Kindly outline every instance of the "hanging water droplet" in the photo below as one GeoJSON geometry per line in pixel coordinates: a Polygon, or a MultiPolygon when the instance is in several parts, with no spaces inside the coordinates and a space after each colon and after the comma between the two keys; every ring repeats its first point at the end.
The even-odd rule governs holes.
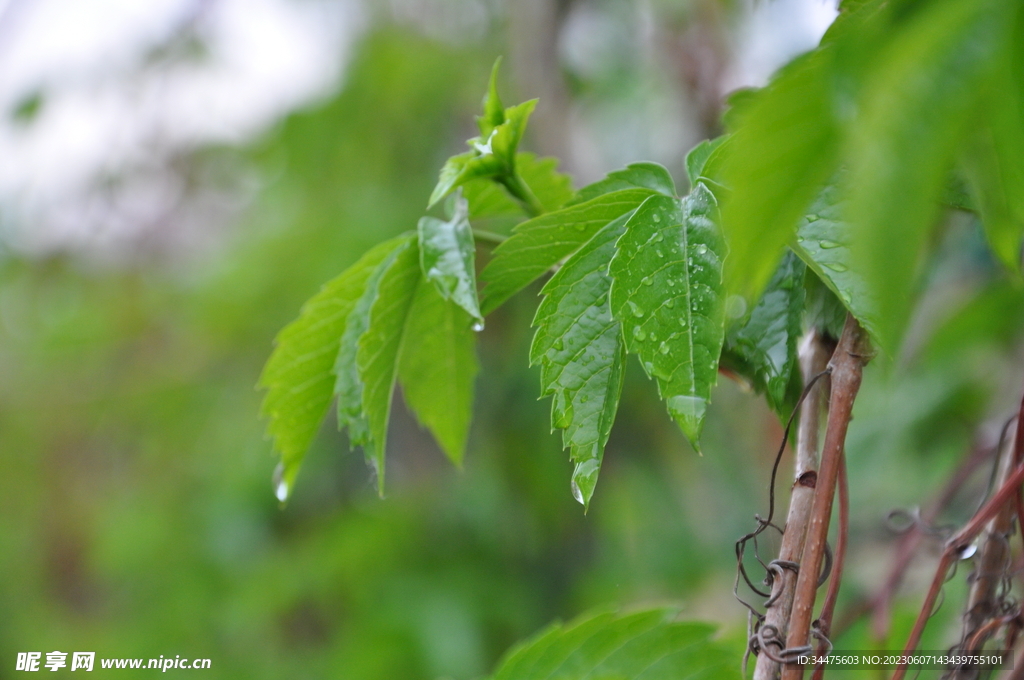
{"type": "Polygon", "coordinates": [[[644,341],[647,337],[641,326],[636,326],[633,330],[633,337],[639,341],[644,341]]]}
{"type": "Polygon", "coordinates": [[[835,241],[829,240],[820,240],[819,243],[820,247],[824,249],[832,249],[840,247],[842,244],[835,241]]]}
{"type": "Polygon", "coordinates": [[[485,326],[483,321],[477,320],[471,327],[474,332],[480,332],[484,330],[485,326]]]}
{"type": "Polygon", "coordinates": [[[283,463],[278,463],[273,474],[273,484],[275,496],[282,503],[286,502],[290,491],[287,482],[284,477],[284,473],[285,469],[283,463]]]}
{"type": "Polygon", "coordinates": [[[703,255],[707,253],[708,249],[706,245],[704,244],[698,244],[695,249],[698,254],[703,255]]]}

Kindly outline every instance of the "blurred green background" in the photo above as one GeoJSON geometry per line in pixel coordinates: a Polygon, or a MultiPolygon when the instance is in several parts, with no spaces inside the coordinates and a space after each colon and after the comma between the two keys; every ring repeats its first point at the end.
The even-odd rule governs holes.
{"type": "MultiPolygon", "coordinates": [[[[633,365],[589,515],[569,493],[570,462],[548,425],[548,402],[537,400],[539,377],[526,366],[535,290],[515,299],[489,321],[478,342],[482,369],[466,468],[454,470],[396,399],[388,456],[388,498],[377,499],[364,460],[327,424],[310,452],[289,505],[279,507],[269,482],[275,461],[258,416],[257,378],[277,332],[321,285],[382,239],[415,227],[441,163],[469,137],[490,64],[498,53],[508,54],[505,101],[542,96],[527,149],[562,156],[579,185],[634,159],[662,161],[683,184],[682,155],[691,144],[716,132],[724,89],[763,82],[765,65],[814,44],[799,36],[767,53],[758,46],[765,31],[807,11],[807,3],[783,2],[774,20],[739,2],[438,2],[361,5],[351,46],[333,86],[248,135],[166,151],[161,162],[184,186],[176,212],[129,239],[36,237],[51,228],[45,203],[30,210],[16,189],[0,193],[0,678],[12,677],[17,651],[96,651],[99,657],[206,656],[217,678],[470,679],[484,676],[507,647],[557,617],[568,618],[596,606],[674,601],[691,617],[715,620],[741,649],[745,612],[732,598],[733,544],[767,508],[767,477],[782,429],[758,398],[726,380],[716,390],[701,458],[684,443],[641,371],[633,365]],[[232,198],[231,210],[207,211],[200,225],[216,237],[180,248],[173,235],[187,222],[189,201],[212,187],[232,198]]],[[[920,313],[902,357],[869,370],[848,445],[855,535],[844,601],[872,593],[887,568],[894,539],[883,520],[890,509],[926,503],[982,431],[989,438],[1011,411],[1020,379],[1022,294],[988,258],[976,223],[962,215],[948,225],[920,313]]],[[[50,90],[24,92],[7,113],[5,140],[45,123],[50,90]]],[[[191,23],[168,34],[172,54],[144,55],[140,72],[203,56],[202,32],[191,23]]],[[[94,190],[114,191],[142,171],[129,163],[100,171],[94,190]]],[[[962,520],[984,491],[984,470],[967,485],[948,515],[962,520]]],[[[917,610],[914,572],[896,624],[917,610]]],[[[98,221],[132,220],[115,206],[98,221]]],[[[863,625],[852,630],[848,649],[867,636],[863,625]]],[[[958,613],[953,603],[939,613],[951,625],[958,613]]],[[[9,154],[8,179],[23,171],[9,154]]]]}

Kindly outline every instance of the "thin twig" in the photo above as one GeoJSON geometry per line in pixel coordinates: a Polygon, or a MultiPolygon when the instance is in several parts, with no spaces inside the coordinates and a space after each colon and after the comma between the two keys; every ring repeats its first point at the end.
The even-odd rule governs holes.
{"type": "MultiPolygon", "coordinates": [[[[818,443],[823,399],[827,384],[820,383],[808,387],[807,397],[801,407],[797,435],[794,477],[787,518],[778,557],[781,563],[797,563],[802,553],[807,524],[809,519],[817,476],[818,443]]],[[[792,569],[778,569],[773,580],[770,602],[762,625],[776,632],[780,645],[785,638],[794,595],[796,574],[792,569]]],[[[826,368],[829,353],[822,336],[816,329],[811,329],[802,340],[799,351],[801,369],[806,381],[822,373],[826,368]]],[[[774,680],[778,675],[780,664],[768,654],[759,654],[753,680],[774,680]]]]}
{"type": "MultiPolygon", "coordinates": [[[[838,486],[839,508],[839,530],[836,545],[832,573],[822,606],[821,612],[816,622],[816,626],[820,634],[824,639],[819,642],[817,655],[822,656],[826,654],[829,646],[825,643],[831,635],[832,620],[842,579],[843,569],[848,542],[849,524],[849,492],[845,453],[843,453],[840,463],[838,486]]],[[[811,680],[822,680],[825,669],[824,664],[817,664],[811,680]]]]}
{"type": "MultiPolygon", "coordinates": [[[[934,577],[904,650],[904,655],[912,654],[917,647],[926,624],[950,566],[964,549],[984,528],[987,523],[1001,511],[1006,503],[1015,496],[1020,486],[1024,481],[1024,464],[1018,466],[996,493],[991,497],[963,528],[952,537],[947,542],[934,577]]],[[[1014,459],[1019,458],[1020,447],[1024,439],[1021,430],[1023,420],[1019,415],[1014,459]]],[[[906,673],[907,665],[899,665],[892,680],[902,680],[906,673]]],[[[1024,413],[1024,399],[1020,410],[1024,413]]]]}
{"type": "MultiPolygon", "coordinates": [[[[794,653],[798,650],[809,649],[808,641],[819,575],[826,549],[827,536],[843,450],[855,398],[860,386],[863,367],[870,358],[870,348],[867,336],[854,318],[848,314],[841,338],[829,364],[831,371],[831,389],[827,426],[813,503],[799,570],[786,648],[794,653]]],[[[790,662],[784,666],[782,680],[801,680],[804,666],[790,662]]]]}

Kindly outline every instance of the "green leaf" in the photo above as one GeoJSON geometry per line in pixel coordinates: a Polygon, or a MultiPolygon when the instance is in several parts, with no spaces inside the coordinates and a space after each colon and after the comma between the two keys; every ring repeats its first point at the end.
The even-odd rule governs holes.
{"type": "Polygon", "coordinates": [[[716,138],[702,141],[687,153],[685,163],[687,174],[691,187],[694,187],[702,176],[706,165],[714,152],[726,141],[727,136],[721,136],[716,138]]]}
{"type": "Polygon", "coordinates": [[[339,431],[347,429],[350,445],[368,447],[370,438],[369,429],[364,410],[364,389],[357,363],[357,354],[363,337],[369,328],[371,310],[378,297],[380,282],[384,275],[394,264],[400,254],[408,250],[415,241],[414,236],[404,235],[388,241],[376,247],[372,252],[382,251],[382,255],[366,277],[359,295],[347,317],[332,370],[336,377],[334,392],[337,397],[337,416],[339,431]]]}
{"type": "Polygon", "coordinates": [[[580,190],[570,205],[587,202],[605,194],[630,189],[643,189],[668,196],[676,196],[675,186],[671,176],[665,168],[657,163],[647,162],[640,162],[629,165],[624,169],[611,172],[603,179],[587,186],[580,190]]]}
{"type": "Polygon", "coordinates": [[[725,273],[727,290],[754,301],[770,279],[787,244],[791,241],[798,221],[817,190],[834,170],[837,162],[839,131],[833,113],[832,50],[820,50],[799,58],[782,70],[764,90],[754,93],[744,102],[722,163],[721,182],[731,191],[722,200],[722,226],[729,252],[725,273]]]}
{"type": "Polygon", "coordinates": [[[483,318],[480,312],[476,286],[475,248],[471,225],[468,220],[466,201],[459,199],[456,204],[455,213],[451,220],[445,221],[431,217],[422,217],[418,224],[418,238],[421,267],[425,278],[432,283],[443,298],[454,302],[475,318],[482,322],[483,318]]]}
{"type": "Polygon", "coordinates": [[[855,234],[851,245],[878,303],[878,339],[891,354],[898,345],[912,306],[916,281],[925,254],[930,228],[938,214],[941,195],[956,152],[962,147],[993,69],[993,56],[1002,49],[1014,4],[991,0],[949,0],[924,5],[877,59],[881,66],[867,86],[862,108],[849,139],[851,202],[848,210],[855,234]]]}
{"type": "Polygon", "coordinates": [[[695,449],[699,451],[699,438],[711,389],[716,384],[718,364],[724,337],[724,310],[721,277],[725,248],[717,223],[717,206],[714,196],[703,184],[698,184],[683,201],[659,195],[647,199],[630,217],[608,270],[613,280],[610,296],[613,316],[620,321],[627,350],[638,355],[648,375],[656,379],[661,397],[666,401],[669,411],[695,449]]]}
{"type": "Polygon", "coordinates": [[[385,457],[387,430],[398,367],[398,360],[406,322],[421,277],[418,250],[413,239],[408,239],[404,246],[396,249],[391,266],[387,267],[379,281],[378,292],[370,310],[369,324],[365,333],[359,340],[356,358],[358,377],[363,386],[362,404],[367,426],[367,437],[363,452],[376,472],[379,494],[384,495],[385,457]]]}
{"type": "Polygon", "coordinates": [[[416,292],[404,330],[404,338],[399,361],[399,377],[405,401],[422,425],[429,429],[449,459],[457,465],[462,463],[471,420],[474,381],[478,368],[474,350],[475,334],[471,328],[473,320],[461,307],[442,298],[434,286],[422,280],[416,292]]]}
{"type": "MultiPolygon", "coordinates": [[[[516,155],[516,167],[519,175],[532,192],[546,212],[558,209],[574,197],[570,176],[557,172],[558,158],[537,158],[533,153],[521,152],[516,155]]],[[[469,218],[474,219],[525,215],[523,206],[510,196],[505,188],[489,179],[477,179],[464,183],[463,194],[469,205],[469,218]]]]}
{"type": "Polygon", "coordinates": [[[650,189],[633,188],[620,190],[598,196],[588,202],[572,205],[518,224],[511,237],[494,250],[493,258],[480,275],[487,284],[482,293],[482,307],[484,314],[488,314],[517,292],[542,275],[588,240],[600,229],[613,220],[632,211],[653,193],[650,189]]]}
{"type": "Polygon", "coordinates": [[[385,242],[370,250],[355,264],[329,283],[303,306],[298,318],[283,329],[275,340],[276,346],[261,375],[260,385],[268,391],[262,405],[262,413],[269,418],[268,432],[281,456],[282,467],[279,476],[282,483],[279,495],[285,497],[293,486],[300,465],[330,405],[335,380],[332,371],[348,316],[355,306],[372,274],[394,247],[394,242],[385,242]]]}
{"type": "Polygon", "coordinates": [[[668,608],[625,614],[610,612],[585,615],[565,625],[555,624],[511,650],[499,664],[492,680],[680,680],[740,680],[738,657],[712,638],[715,626],[703,623],[678,621],[676,612],[668,608]]]}
{"type": "Polygon", "coordinates": [[[804,280],[807,266],[790,251],[784,257],[764,292],[744,323],[733,325],[727,332],[722,361],[741,374],[750,378],[756,389],[765,394],[770,406],[783,417],[788,417],[793,406],[788,399],[792,374],[797,366],[797,345],[802,332],[805,293],[804,280]]]}
{"type": "Polygon", "coordinates": [[[596,485],[604,450],[616,413],[621,391],[624,368],[624,351],[619,324],[612,319],[608,297],[611,280],[607,274],[608,263],[615,251],[615,243],[624,230],[627,216],[623,215],[604,227],[578,251],[568,259],[542,290],[544,297],[537,311],[533,324],[537,329],[531,349],[531,364],[540,364],[542,395],[553,395],[552,425],[563,430],[563,446],[570,448],[571,459],[575,464],[572,479],[573,496],[587,508],[596,485]]]}
{"type": "Polygon", "coordinates": [[[791,245],[792,249],[833,293],[877,342],[878,318],[877,304],[861,273],[852,260],[850,244],[852,237],[850,225],[842,219],[846,209],[839,186],[840,179],[825,186],[811,205],[799,224],[796,237],[791,245]]]}

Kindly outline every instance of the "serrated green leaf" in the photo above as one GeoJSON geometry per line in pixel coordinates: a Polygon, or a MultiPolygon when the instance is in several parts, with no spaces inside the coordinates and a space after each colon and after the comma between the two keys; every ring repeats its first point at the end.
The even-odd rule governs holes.
{"type": "MultiPolygon", "coordinates": [[[[533,153],[521,152],[516,155],[516,169],[522,179],[532,192],[547,213],[561,207],[573,198],[574,193],[570,176],[557,172],[558,158],[537,158],[533,153]]],[[[523,206],[511,197],[503,186],[488,179],[476,179],[463,184],[463,194],[469,205],[469,215],[471,219],[513,216],[521,216],[525,214],[523,206]]]]}
{"type": "Polygon", "coordinates": [[[657,163],[647,162],[632,163],[623,169],[611,172],[603,179],[584,187],[570,203],[572,205],[587,202],[605,194],[630,189],[643,189],[668,196],[676,196],[675,186],[671,176],[665,168],[657,163]]]}
{"type": "Polygon", "coordinates": [[[305,303],[298,318],[283,329],[275,340],[275,348],[264,369],[259,382],[267,391],[261,411],[269,420],[267,431],[280,455],[282,464],[281,479],[285,484],[283,496],[292,488],[300,465],[330,406],[335,378],[332,373],[346,321],[362,294],[369,278],[394,247],[394,242],[386,242],[375,247],[343,273],[325,285],[319,293],[305,303]]]}
{"type": "Polygon", "coordinates": [[[461,465],[468,435],[473,403],[473,387],[478,368],[475,352],[475,334],[471,327],[473,320],[461,307],[443,299],[429,282],[422,281],[419,285],[405,325],[403,342],[399,362],[399,377],[405,401],[420,423],[429,429],[449,459],[457,465],[461,465]]]}
{"type": "Polygon", "coordinates": [[[749,301],[755,300],[770,279],[786,246],[792,239],[798,220],[812,199],[816,190],[836,168],[839,132],[833,111],[833,53],[828,50],[819,50],[799,58],[783,69],[765,89],[752,94],[744,102],[722,163],[721,181],[730,191],[722,200],[722,227],[729,251],[725,274],[727,292],[741,294],[749,301]]]}
{"type": "Polygon", "coordinates": [[[860,271],[853,263],[850,248],[852,236],[850,225],[843,220],[846,207],[837,181],[827,185],[820,192],[798,224],[796,237],[791,245],[792,249],[833,293],[866,330],[877,340],[877,304],[860,271]]]}
{"type": "Polygon", "coordinates": [[[804,324],[808,328],[816,328],[824,335],[837,342],[840,337],[848,311],[833,291],[812,268],[808,266],[805,278],[805,294],[806,298],[804,324]]]}
{"type": "Polygon", "coordinates": [[[405,235],[388,241],[376,247],[373,252],[381,251],[382,255],[365,279],[363,287],[346,320],[332,370],[336,378],[334,392],[337,398],[337,417],[339,430],[347,430],[350,445],[368,447],[370,434],[364,407],[364,387],[357,364],[357,354],[363,337],[369,327],[371,310],[378,297],[380,281],[399,256],[415,243],[415,236],[405,235]]]}
{"type": "Polygon", "coordinates": [[[531,364],[540,364],[542,395],[553,395],[552,425],[563,430],[563,446],[570,448],[571,459],[575,464],[572,479],[573,496],[587,508],[596,485],[604,450],[618,406],[624,370],[624,352],[619,324],[612,319],[608,297],[611,280],[607,273],[608,263],[615,251],[615,243],[624,230],[627,216],[623,215],[605,226],[578,251],[569,258],[543,288],[544,298],[537,311],[533,324],[537,329],[531,349],[531,364]]]}
{"type": "Polygon", "coordinates": [[[784,257],[760,299],[743,322],[734,324],[727,331],[722,363],[748,378],[758,391],[765,394],[770,406],[783,418],[788,417],[794,405],[789,402],[791,378],[797,363],[797,345],[802,332],[805,301],[805,283],[806,265],[790,251],[784,257]]]}
{"type": "Polygon", "coordinates": [[[669,411],[695,449],[699,450],[699,438],[711,389],[716,384],[718,364],[724,337],[724,310],[721,275],[725,249],[717,222],[717,205],[713,194],[701,183],[683,201],[659,195],[648,198],[630,217],[608,270],[613,280],[610,296],[613,316],[621,323],[627,351],[638,355],[647,374],[657,380],[660,395],[666,402],[669,411]]]}
{"type": "Polygon", "coordinates": [[[564,625],[556,624],[511,650],[499,664],[492,680],[680,680],[740,680],[739,660],[729,649],[711,639],[716,627],[703,623],[678,621],[676,611],[668,609],[656,609],[626,614],[608,612],[586,615],[564,625]]]}
{"type": "Polygon", "coordinates": [[[686,171],[691,187],[696,186],[704,171],[705,166],[714,152],[726,141],[727,137],[723,135],[719,137],[702,141],[698,144],[686,154],[685,161],[686,171]]]}
{"type": "Polygon", "coordinates": [[[475,248],[471,225],[468,220],[466,201],[459,199],[452,219],[446,221],[431,217],[422,217],[418,224],[418,239],[421,268],[426,279],[432,283],[443,298],[454,302],[475,318],[482,322],[483,318],[480,312],[476,286],[475,248]]]}
{"type": "Polygon", "coordinates": [[[653,193],[650,189],[631,188],[600,195],[588,202],[572,205],[518,224],[511,237],[495,249],[493,258],[481,274],[481,279],[487,283],[482,292],[482,311],[487,315],[514,294],[542,275],[586,242],[600,229],[613,220],[632,211],[653,193]]]}
{"type": "Polygon", "coordinates": [[[365,333],[359,338],[356,359],[358,378],[362,385],[362,404],[367,430],[364,453],[376,472],[379,493],[383,496],[385,472],[385,458],[387,431],[405,325],[421,276],[418,251],[414,239],[406,239],[404,247],[396,248],[391,265],[386,268],[379,280],[377,295],[370,310],[368,326],[365,333]]]}
{"type": "Polygon", "coordinates": [[[948,0],[924,6],[877,60],[882,65],[866,88],[862,112],[856,120],[849,142],[851,199],[848,213],[856,235],[850,244],[878,303],[878,340],[891,354],[898,345],[911,309],[916,278],[924,258],[930,230],[939,211],[939,200],[956,152],[961,148],[993,69],[993,56],[999,52],[1007,35],[1008,13],[1015,4],[989,0],[948,0]]]}

